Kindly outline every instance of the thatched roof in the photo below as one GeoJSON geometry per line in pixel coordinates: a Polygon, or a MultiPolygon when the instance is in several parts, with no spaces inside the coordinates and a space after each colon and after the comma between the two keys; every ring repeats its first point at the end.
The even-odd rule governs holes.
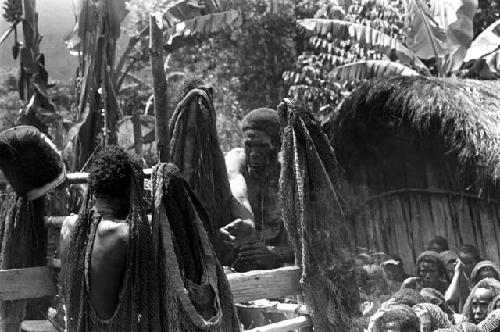
{"type": "Polygon", "coordinates": [[[472,166],[476,175],[480,174],[483,179],[496,180],[500,177],[500,81],[483,81],[420,77],[398,77],[367,82],[359,88],[346,100],[328,128],[334,148],[341,154],[352,153],[361,140],[368,140],[375,130],[386,136],[388,129],[402,127],[424,137],[435,135],[443,144],[448,152],[457,156],[461,166],[472,166]]]}

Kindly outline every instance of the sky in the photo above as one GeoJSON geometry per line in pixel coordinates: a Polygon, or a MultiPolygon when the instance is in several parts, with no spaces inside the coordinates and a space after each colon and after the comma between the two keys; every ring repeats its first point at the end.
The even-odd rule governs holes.
{"type": "MultiPolygon", "coordinates": [[[[49,80],[68,80],[73,77],[77,66],[77,57],[70,55],[64,43],[64,38],[68,33],[72,31],[74,24],[74,18],[72,0],[37,0],[37,10],[39,14],[39,32],[43,35],[43,39],[41,43],[41,51],[45,54],[46,64],[49,74],[49,80]]],[[[13,33],[0,46],[0,69],[3,71],[11,69],[17,69],[20,62],[12,59],[12,47],[14,43],[13,33]]],[[[8,29],[9,25],[1,15],[0,17],[0,34],[2,34],[8,29]]],[[[23,29],[18,25],[18,32],[23,29]]],[[[5,0],[0,0],[2,4],[5,0]]]]}

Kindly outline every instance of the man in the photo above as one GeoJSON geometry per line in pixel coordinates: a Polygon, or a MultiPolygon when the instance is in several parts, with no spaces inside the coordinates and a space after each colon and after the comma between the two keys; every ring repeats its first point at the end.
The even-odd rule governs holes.
{"type": "Polygon", "coordinates": [[[113,331],[210,331],[216,332],[237,331],[239,326],[227,279],[216,257],[205,229],[207,215],[176,167],[170,164],[160,164],[153,170],[153,193],[154,209],[151,224],[147,220],[143,186],[143,173],[139,163],[121,148],[111,146],[104,149],[95,156],[89,176],[89,190],[80,215],[69,236],[62,239],[64,245],[62,275],[62,290],[66,307],[68,332],[113,331]],[[91,205],[92,197],[96,202],[91,205]]]}
{"type": "Polygon", "coordinates": [[[419,255],[416,262],[418,277],[411,277],[406,279],[401,286],[403,288],[411,288],[419,291],[424,288],[432,288],[444,294],[448,285],[446,281],[447,279],[446,269],[441,257],[437,252],[431,251],[426,251],[419,255]]]}
{"type": "Polygon", "coordinates": [[[470,289],[472,287],[470,281],[471,274],[476,264],[480,261],[480,257],[477,248],[471,245],[465,245],[458,250],[458,259],[453,270],[455,271],[449,287],[445,293],[445,297],[447,302],[454,305],[455,309],[459,312],[461,312],[466,299],[469,295],[470,289]]]}
{"type": "Polygon", "coordinates": [[[500,294],[500,283],[497,279],[487,278],[478,282],[478,284],[472,289],[470,294],[466,301],[463,311],[464,321],[469,322],[476,324],[480,323],[485,319],[488,314],[488,308],[493,299],[500,294]]]}
{"type": "Polygon", "coordinates": [[[119,147],[106,147],[95,156],[89,176],[89,190],[76,224],[71,226],[65,225],[72,231],[62,233],[61,243],[62,263],[62,293],[66,307],[66,327],[69,332],[104,331],[164,331],[160,323],[159,310],[160,302],[158,296],[159,283],[155,269],[153,240],[143,203],[143,191],[142,170],[138,162],[119,147]],[[91,205],[92,197],[96,202],[91,205]]]}
{"type": "Polygon", "coordinates": [[[227,241],[235,243],[235,230],[239,230],[239,238],[256,236],[256,243],[235,246],[238,254],[234,264],[235,269],[242,272],[254,269],[271,269],[279,267],[286,263],[292,263],[294,258],[292,248],[288,245],[287,236],[281,214],[278,191],[278,184],[280,169],[278,154],[280,148],[279,119],[276,111],[266,108],[259,108],[251,112],[243,119],[244,147],[231,150],[226,156],[226,164],[231,190],[235,199],[253,213],[254,220],[238,220],[221,229],[227,241]]]}
{"type": "Polygon", "coordinates": [[[426,250],[430,251],[434,251],[440,253],[449,250],[449,247],[447,239],[441,236],[435,236],[429,243],[426,249],[426,250]]]}

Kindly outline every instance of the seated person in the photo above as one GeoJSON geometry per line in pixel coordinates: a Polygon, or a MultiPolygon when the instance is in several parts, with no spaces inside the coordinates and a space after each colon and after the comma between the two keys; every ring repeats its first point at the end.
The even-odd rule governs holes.
{"type": "Polygon", "coordinates": [[[449,247],[447,239],[441,236],[435,236],[429,243],[426,248],[427,251],[434,251],[440,253],[449,250],[449,247]]]}
{"type": "Polygon", "coordinates": [[[392,294],[401,288],[402,283],[407,277],[407,276],[403,268],[402,261],[399,257],[395,257],[385,261],[381,263],[381,267],[382,267],[386,275],[389,285],[389,289],[392,294]]]}
{"type": "Polygon", "coordinates": [[[462,312],[465,301],[469,294],[471,286],[470,283],[470,277],[475,265],[479,262],[480,258],[477,248],[471,245],[465,245],[458,250],[458,260],[455,265],[454,270],[454,274],[449,287],[445,293],[445,297],[447,302],[454,306],[455,310],[458,312],[462,312]]]}
{"type": "Polygon", "coordinates": [[[419,255],[416,262],[417,266],[417,277],[411,277],[406,279],[400,288],[411,288],[419,291],[423,288],[433,288],[444,294],[448,286],[446,269],[443,261],[441,255],[433,251],[426,251],[419,255]]]}
{"type": "Polygon", "coordinates": [[[272,269],[280,267],[287,263],[293,263],[295,259],[293,249],[288,242],[288,238],[282,218],[279,196],[279,186],[280,164],[278,156],[280,147],[280,130],[278,113],[274,110],[266,108],[259,108],[248,113],[243,120],[244,148],[235,148],[228,152],[225,157],[229,183],[234,198],[254,216],[253,224],[249,225],[250,220],[237,220],[221,229],[225,242],[236,248],[237,256],[233,264],[236,271],[241,272],[258,269],[272,269]],[[246,243],[240,245],[234,240],[243,236],[235,236],[235,230],[248,228],[247,235],[254,236],[255,242],[250,244],[246,243]],[[247,225],[237,226],[243,223],[247,225]]]}
{"type": "Polygon", "coordinates": [[[498,266],[494,263],[488,260],[484,260],[476,264],[470,276],[470,283],[472,288],[481,280],[487,278],[492,278],[500,281],[500,270],[498,266]]]}
{"type": "Polygon", "coordinates": [[[471,290],[470,294],[465,303],[462,314],[465,322],[468,322],[478,324],[486,318],[489,306],[493,299],[500,294],[500,281],[491,278],[487,278],[478,282],[476,286],[471,290]]]}

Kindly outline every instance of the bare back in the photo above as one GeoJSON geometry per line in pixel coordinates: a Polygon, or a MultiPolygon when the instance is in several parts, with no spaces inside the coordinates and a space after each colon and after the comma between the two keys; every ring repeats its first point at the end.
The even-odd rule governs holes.
{"type": "Polygon", "coordinates": [[[127,260],[129,237],[129,225],[125,222],[121,220],[102,220],[98,225],[92,248],[89,266],[90,297],[94,308],[99,318],[104,319],[111,318],[117,307],[120,293],[124,284],[124,277],[126,273],[127,260]]]}

